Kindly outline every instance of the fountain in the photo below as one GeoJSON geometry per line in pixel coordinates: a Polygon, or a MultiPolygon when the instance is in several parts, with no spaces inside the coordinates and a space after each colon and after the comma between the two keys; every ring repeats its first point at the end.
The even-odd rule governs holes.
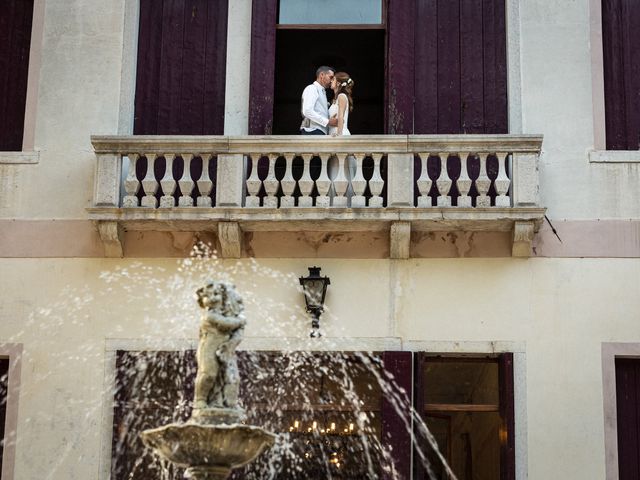
{"type": "Polygon", "coordinates": [[[181,467],[186,468],[185,477],[197,480],[222,480],[228,477],[232,469],[243,466],[252,461],[275,442],[276,435],[257,426],[242,424],[246,414],[238,404],[239,388],[239,376],[235,351],[242,338],[246,321],[243,315],[244,305],[232,284],[210,281],[197,291],[198,303],[203,310],[196,356],[197,362],[197,372],[192,416],[186,423],[175,423],[141,432],[141,437],[145,445],[163,458],[181,467]]]}

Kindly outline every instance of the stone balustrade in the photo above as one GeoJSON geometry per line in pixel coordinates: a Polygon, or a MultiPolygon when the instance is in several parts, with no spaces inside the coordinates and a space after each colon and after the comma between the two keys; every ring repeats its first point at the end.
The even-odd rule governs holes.
{"type": "Polygon", "coordinates": [[[135,228],[153,219],[157,229],[178,228],[199,228],[198,223],[235,221],[239,229],[230,236],[240,236],[240,228],[283,228],[286,222],[312,222],[315,229],[332,228],[360,228],[349,222],[362,220],[362,228],[376,221],[388,224],[392,233],[418,229],[486,229],[489,224],[511,229],[527,243],[545,212],[538,204],[538,161],[543,137],[531,135],[356,135],[349,137],[261,136],[95,136],[91,138],[97,158],[93,208],[89,209],[90,217],[102,223],[105,238],[117,236],[117,230],[105,228],[104,221],[135,228]],[[519,222],[525,225],[524,232],[517,233],[519,222]]]}

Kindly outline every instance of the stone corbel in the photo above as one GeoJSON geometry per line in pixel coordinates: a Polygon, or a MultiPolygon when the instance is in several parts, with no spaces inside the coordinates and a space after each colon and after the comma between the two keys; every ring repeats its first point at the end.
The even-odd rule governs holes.
{"type": "Polygon", "coordinates": [[[532,244],[534,235],[534,228],[535,226],[533,221],[515,221],[513,229],[512,257],[531,257],[532,244]]]}
{"type": "Polygon", "coordinates": [[[390,235],[390,258],[395,259],[408,259],[410,256],[410,242],[411,226],[410,222],[401,221],[403,222],[395,222],[391,224],[390,235]]]}
{"type": "Polygon", "coordinates": [[[220,253],[222,258],[241,258],[243,244],[243,233],[238,222],[220,222],[218,225],[218,238],[220,245],[220,253]]]}
{"type": "Polygon", "coordinates": [[[124,236],[124,228],[116,221],[98,221],[97,223],[98,231],[104,247],[105,256],[111,258],[121,258],[125,255],[123,254],[124,236]]]}

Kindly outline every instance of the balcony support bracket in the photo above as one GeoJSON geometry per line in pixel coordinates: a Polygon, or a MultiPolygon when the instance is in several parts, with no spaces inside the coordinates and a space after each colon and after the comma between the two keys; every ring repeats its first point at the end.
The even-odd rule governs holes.
{"type": "Polygon", "coordinates": [[[220,251],[222,258],[240,258],[242,253],[243,233],[241,228],[238,222],[220,222],[218,225],[218,238],[220,245],[220,251]]]}
{"type": "Polygon", "coordinates": [[[124,255],[124,229],[120,223],[116,221],[98,221],[97,224],[98,232],[104,247],[105,256],[109,258],[122,258],[124,255]]]}
{"type": "Polygon", "coordinates": [[[398,222],[392,222],[390,230],[390,258],[395,259],[408,259],[410,256],[410,248],[411,222],[400,221],[398,222]]]}
{"type": "Polygon", "coordinates": [[[513,234],[512,257],[521,257],[525,258],[531,256],[532,245],[535,229],[535,221],[515,221],[513,229],[513,234]]]}

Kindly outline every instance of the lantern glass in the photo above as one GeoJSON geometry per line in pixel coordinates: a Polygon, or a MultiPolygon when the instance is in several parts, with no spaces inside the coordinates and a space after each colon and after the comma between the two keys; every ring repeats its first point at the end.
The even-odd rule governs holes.
{"type": "Polygon", "coordinates": [[[300,284],[302,285],[304,292],[306,305],[308,310],[322,310],[324,302],[327,287],[330,283],[329,278],[320,276],[320,267],[314,267],[309,267],[309,277],[300,277],[300,284]]]}

